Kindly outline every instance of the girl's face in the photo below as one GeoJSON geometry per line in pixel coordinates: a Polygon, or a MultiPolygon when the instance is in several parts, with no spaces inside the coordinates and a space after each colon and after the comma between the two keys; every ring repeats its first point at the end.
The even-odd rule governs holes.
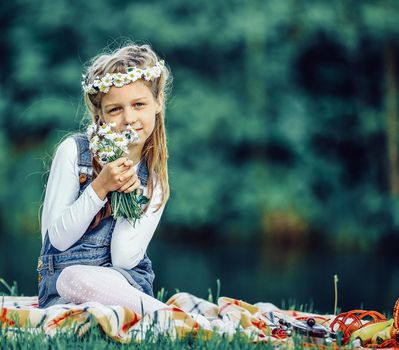
{"type": "Polygon", "coordinates": [[[102,96],[101,103],[101,109],[104,121],[108,123],[112,122],[116,123],[115,130],[120,131],[125,130],[129,123],[137,132],[140,138],[138,143],[141,147],[154,130],[156,114],[162,110],[162,101],[155,100],[150,89],[140,79],[129,84],[119,87],[111,86],[110,91],[102,96]]]}

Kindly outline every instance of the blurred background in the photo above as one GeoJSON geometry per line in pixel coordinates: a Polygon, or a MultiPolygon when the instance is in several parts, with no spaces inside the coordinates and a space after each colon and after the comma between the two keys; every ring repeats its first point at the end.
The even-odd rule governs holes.
{"type": "Polygon", "coordinates": [[[80,84],[83,65],[106,46],[113,50],[127,39],[149,44],[171,68],[174,80],[166,115],[169,150],[169,169],[171,196],[148,250],[155,272],[154,291],[165,288],[171,297],[177,289],[206,298],[210,287],[216,295],[216,280],[220,279],[221,295],[242,299],[250,303],[272,302],[279,306],[307,304],[320,312],[333,312],[334,300],[333,275],[338,274],[338,305],[343,311],[360,307],[390,313],[399,294],[399,157],[398,153],[399,1],[246,0],[216,1],[161,0],[125,1],[87,0],[79,3],[62,0],[35,1],[13,0],[2,4],[0,12],[0,124],[0,276],[10,283],[15,280],[21,295],[37,295],[37,262],[41,241],[38,213],[44,197],[43,191],[55,146],[65,133],[79,129],[85,113],[80,84]]]}

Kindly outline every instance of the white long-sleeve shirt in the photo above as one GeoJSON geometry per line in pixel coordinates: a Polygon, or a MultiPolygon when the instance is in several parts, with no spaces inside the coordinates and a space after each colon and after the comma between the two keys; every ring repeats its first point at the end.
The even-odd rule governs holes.
{"type": "MultiPolygon", "coordinates": [[[[41,233],[43,242],[47,230],[52,246],[61,251],[65,251],[75,243],[86,231],[94,217],[105,204],[108,199],[101,200],[90,183],[78,199],[78,195],[80,187],[79,178],[79,169],[77,163],[77,147],[73,137],[67,137],[58,147],[52,163],[47,183],[42,215],[41,233]]],[[[134,228],[132,223],[123,218],[117,218],[111,241],[111,259],[113,265],[127,269],[131,269],[138,264],[143,257],[162,215],[165,204],[155,213],[153,213],[162,199],[162,190],[159,182],[156,187],[147,212],[136,222],[134,228]]],[[[148,188],[143,186],[143,194],[148,196],[148,188]]],[[[133,167],[137,171],[139,162],[133,167]]],[[[157,176],[154,174],[154,182],[157,176]]]]}

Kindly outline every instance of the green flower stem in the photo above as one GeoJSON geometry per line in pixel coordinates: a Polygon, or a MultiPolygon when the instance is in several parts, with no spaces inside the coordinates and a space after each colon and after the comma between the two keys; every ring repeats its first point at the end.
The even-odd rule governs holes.
{"type": "MultiPolygon", "coordinates": [[[[142,195],[138,195],[136,190],[129,193],[119,192],[115,191],[111,193],[111,201],[112,215],[115,219],[121,217],[126,219],[133,220],[133,224],[135,227],[136,220],[142,216],[143,212],[141,205],[147,203],[149,199],[142,195]]],[[[119,149],[115,156],[110,158],[110,162],[111,162],[119,158],[123,155],[123,151],[111,141],[114,145],[113,146],[119,149]]]]}
{"type": "Polygon", "coordinates": [[[114,191],[111,195],[111,200],[112,214],[114,218],[120,217],[133,220],[135,225],[136,220],[142,216],[143,212],[141,205],[148,202],[148,198],[144,196],[137,197],[135,193],[136,191],[129,193],[120,192],[114,191]]]}

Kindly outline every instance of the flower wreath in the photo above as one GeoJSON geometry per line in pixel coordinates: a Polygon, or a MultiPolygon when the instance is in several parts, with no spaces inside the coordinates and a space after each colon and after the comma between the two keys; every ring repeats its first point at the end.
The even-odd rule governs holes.
{"type": "Polygon", "coordinates": [[[106,73],[101,79],[97,76],[95,80],[91,83],[86,83],[86,77],[83,73],[82,76],[83,80],[81,84],[84,92],[91,94],[96,94],[99,92],[108,93],[112,85],[119,87],[128,84],[144,77],[145,80],[149,81],[159,77],[161,74],[164,67],[164,60],[159,60],[154,66],[146,68],[130,67],[127,68],[127,73],[106,73]]]}

